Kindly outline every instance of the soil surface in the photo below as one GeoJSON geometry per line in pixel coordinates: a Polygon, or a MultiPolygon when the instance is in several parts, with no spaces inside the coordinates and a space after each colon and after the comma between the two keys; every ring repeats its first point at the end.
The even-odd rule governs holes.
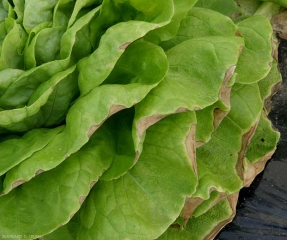
{"type": "Polygon", "coordinates": [[[232,223],[228,224],[218,235],[215,239],[218,240],[287,240],[287,41],[281,40],[279,47],[279,64],[283,79],[283,84],[280,90],[272,99],[273,105],[269,116],[274,126],[281,132],[281,138],[276,151],[272,158],[268,163],[264,171],[258,175],[250,187],[241,190],[239,200],[237,207],[237,214],[232,223]]]}

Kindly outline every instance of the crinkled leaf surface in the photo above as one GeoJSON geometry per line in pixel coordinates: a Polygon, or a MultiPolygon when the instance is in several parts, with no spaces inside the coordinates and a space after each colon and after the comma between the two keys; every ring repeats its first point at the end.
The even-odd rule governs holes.
{"type": "Polygon", "coordinates": [[[275,148],[280,136],[279,132],[278,132],[274,130],[270,121],[264,114],[262,114],[258,126],[252,139],[247,149],[245,157],[252,163],[255,163],[265,156],[270,152],[274,152],[275,148]]]}
{"type": "MultiPolygon", "coordinates": [[[[76,22],[63,36],[61,44],[61,60],[57,60],[46,63],[39,66],[26,71],[15,81],[9,87],[1,97],[0,100],[0,106],[4,108],[9,109],[24,107],[28,102],[30,97],[40,84],[50,79],[54,75],[59,72],[66,70],[70,62],[74,55],[74,52],[82,52],[78,45],[76,39],[81,39],[81,29],[90,23],[91,19],[98,13],[99,8],[95,8],[90,12],[85,15],[76,22]]],[[[84,53],[88,54],[86,49],[84,53]]],[[[32,60],[30,59],[26,60],[26,62],[32,60]]],[[[43,28],[41,26],[40,30],[43,28]]],[[[38,31],[37,29],[35,33],[38,31]]]]}
{"type": "Polygon", "coordinates": [[[277,62],[274,60],[272,64],[272,67],[270,71],[266,77],[260,81],[258,83],[259,88],[262,99],[264,101],[265,109],[266,109],[268,113],[271,107],[271,103],[270,99],[280,86],[281,85],[282,77],[279,71],[277,62]]]}
{"type": "Polygon", "coordinates": [[[243,38],[235,37],[213,37],[199,38],[185,41],[166,52],[168,58],[169,68],[165,78],[156,88],[151,91],[145,99],[136,105],[136,112],[133,131],[136,150],[141,151],[141,144],[144,138],[145,130],[151,125],[166,115],[184,111],[204,108],[212,104],[218,100],[218,96],[224,81],[225,74],[228,69],[236,65],[240,49],[243,45],[243,38]]]}
{"type": "Polygon", "coordinates": [[[175,36],[178,29],[180,25],[181,20],[183,20],[186,16],[188,12],[194,5],[197,1],[198,0],[173,0],[174,6],[174,13],[170,23],[160,28],[153,30],[146,35],[145,38],[147,40],[157,44],[163,41],[166,41],[175,36]]]}
{"type": "Polygon", "coordinates": [[[210,189],[215,189],[221,192],[231,193],[235,192],[242,187],[242,165],[243,157],[242,155],[246,149],[245,142],[250,138],[249,134],[252,134],[253,128],[257,126],[263,106],[258,86],[257,84],[243,85],[237,84],[233,86],[231,94],[231,109],[229,113],[214,132],[210,141],[201,147],[197,149],[196,159],[198,168],[199,184],[195,196],[205,199],[209,198],[210,189]]]}
{"type": "Polygon", "coordinates": [[[194,143],[191,138],[194,133],[192,129],[195,122],[195,115],[191,112],[173,115],[165,118],[153,126],[149,128],[144,145],[144,149],[137,164],[121,178],[110,181],[101,181],[96,184],[81,209],[81,225],[76,239],[103,239],[107,238],[116,239],[154,239],[164,232],[167,227],[177,218],[183,206],[185,197],[191,195],[194,191],[197,183],[193,167],[194,167],[192,160],[194,156],[190,148],[194,143]],[[177,182],[173,180],[176,176],[177,182]]]}
{"type": "Polygon", "coordinates": [[[263,112],[257,128],[253,137],[250,142],[247,149],[244,161],[244,182],[245,186],[249,186],[256,176],[258,174],[264,169],[266,163],[271,157],[276,150],[276,146],[278,142],[280,137],[280,133],[273,128],[271,122],[266,115],[265,112],[263,112]]]}
{"type": "Polygon", "coordinates": [[[217,203],[221,200],[221,196],[224,194],[218,193],[220,192],[214,190],[210,193],[210,197],[206,200],[204,200],[201,204],[197,206],[191,216],[193,217],[197,217],[203,215],[205,213],[217,203]]]}
{"type": "Polygon", "coordinates": [[[186,229],[182,230],[169,228],[158,240],[171,240],[175,239],[182,240],[190,239],[194,240],[207,239],[213,239],[216,235],[219,230],[227,223],[231,221],[235,214],[235,207],[237,199],[237,196],[226,198],[222,200],[201,216],[195,218],[191,218],[186,227],[186,229]]]}
{"type": "Polygon", "coordinates": [[[237,76],[236,81],[238,83],[248,84],[256,82],[264,78],[269,72],[271,68],[273,59],[272,58],[272,47],[271,43],[272,33],[272,29],[270,23],[268,19],[262,16],[252,16],[238,23],[237,25],[240,33],[243,37],[245,42],[245,46],[239,59],[236,69],[237,76]]]}
{"type": "Polygon", "coordinates": [[[137,20],[119,23],[109,28],[102,37],[98,47],[87,59],[83,68],[80,69],[79,83],[80,91],[83,96],[99,85],[105,80],[111,72],[120,56],[121,56],[128,45],[132,42],[144,36],[148,32],[154,29],[165,25],[169,23],[173,15],[172,0],[165,1],[167,0],[155,1],[150,0],[148,1],[137,1],[132,4],[136,11],[142,11],[136,19],[140,19],[142,18],[146,21],[141,21],[137,20]]]}
{"type": "Polygon", "coordinates": [[[92,239],[154,239],[166,232],[160,239],[210,239],[233,217],[238,190],[249,184],[273,153],[279,136],[266,116],[270,109],[269,100],[278,86],[280,79],[275,60],[277,47],[269,21],[279,10],[282,0],[275,0],[268,3],[255,0],[209,0],[39,0],[3,0],[0,4],[0,105],[0,192],[0,235],[7,235],[9,240],[15,235],[46,235],[43,239],[92,239]]]}
{"type": "Polygon", "coordinates": [[[223,0],[225,1],[219,0],[198,0],[195,6],[198,7],[206,8],[211,9],[218,12],[228,16],[230,19],[236,18],[242,14],[242,12],[241,8],[237,5],[236,1],[232,0],[223,0]]]}
{"type": "Polygon", "coordinates": [[[208,36],[225,36],[229,37],[231,36],[235,36],[236,31],[237,27],[231,19],[220,13],[209,9],[201,8],[197,7],[193,7],[188,13],[186,17],[181,21],[180,26],[176,34],[176,36],[168,41],[162,42],[160,45],[166,50],[167,50],[186,40],[193,38],[203,37],[208,36]]]}
{"type": "Polygon", "coordinates": [[[24,12],[23,19],[23,25],[26,31],[28,32],[34,27],[39,24],[43,22],[47,22],[52,20],[53,16],[52,12],[57,2],[57,0],[30,0],[25,2],[24,12]]]}
{"type": "MultiPolygon", "coordinates": [[[[157,54],[158,62],[152,62],[142,65],[138,64],[137,69],[140,71],[134,72],[137,76],[126,74],[127,80],[129,79],[131,83],[122,85],[114,84],[105,84],[93,89],[90,93],[76,101],[69,111],[66,118],[66,128],[59,134],[41,151],[33,155],[24,162],[12,170],[7,174],[5,191],[9,191],[12,187],[14,182],[21,180],[27,181],[33,177],[40,169],[45,171],[55,167],[71,154],[77,151],[88,141],[90,137],[108,117],[125,108],[129,108],[134,105],[145,97],[151,89],[155,87],[163,78],[166,72],[167,65],[164,53],[156,46],[150,43],[140,42],[135,46],[143,46],[147,44],[147,49],[154,50],[154,48],[158,49],[157,54]],[[149,71],[155,68],[158,72],[151,78],[147,78],[145,74],[150,74],[149,71]]],[[[133,52],[142,50],[139,48],[132,48],[133,52]]],[[[130,62],[126,62],[126,68],[130,68],[130,62]]],[[[147,57],[146,53],[142,58],[147,57]]],[[[142,59],[138,58],[139,62],[142,59]]]]}
{"type": "Polygon", "coordinates": [[[61,131],[64,127],[60,127],[53,129],[35,129],[30,131],[20,138],[12,139],[7,140],[0,143],[0,176],[6,172],[22,161],[31,156],[35,152],[40,150],[46,146],[53,137],[61,131]]]}
{"type": "Polygon", "coordinates": [[[23,29],[19,24],[17,24],[15,20],[11,18],[6,18],[4,23],[7,31],[7,34],[4,39],[1,47],[0,64],[0,68],[1,70],[9,68],[13,68],[22,69],[24,64],[24,62],[22,52],[26,41],[27,35],[25,31],[23,29]]]}
{"type": "Polygon", "coordinates": [[[10,131],[14,131],[23,132],[33,128],[48,125],[51,118],[56,118],[56,120],[53,124],[58,123],[57,119],[58,117],[62,118],[66,107],[66,111],[77,92],[77,82],[75,81],[77,76],[73,75],[76,69],[76,66],[73,66],[65,71],[55,74],[51,79],[40,86],[33,94],[30,99],[29,105],[22,108],[0,111],[0,128],[4,130],[10,131]],[[54,108],[54,104],[60,100],[63,104],[60,108],[59,112],[54,113],[53,110],[58,111],[54,108]],[[60,98],[64,95],[65,99],[63,102],[60,98]],[[57,94],[59,89],[62,93],[57,94]]]}
{"type": "Polygon", "coordinates": [[[113,138],[112,128],[107,124],[102,126],[84,147],[76,153],[72,155],[62,164],[50,171],[41,174],[29,182],[18,187],[9,193],[0,198],[0,207],[2,212],[0,218],[0,233],[3,235],[43,235],[48,233],[69,221],[72,216],[80,207],[84,199],[88,194],[91,186],[96,182],[104,170],[108,168],[111,163],[113,155],[111,149],[112,146],[108,144],[113,138]]]}

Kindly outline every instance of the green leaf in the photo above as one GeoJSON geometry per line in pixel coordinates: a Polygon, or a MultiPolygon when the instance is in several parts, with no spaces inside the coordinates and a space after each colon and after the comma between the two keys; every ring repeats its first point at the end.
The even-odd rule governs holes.
{"type": "Polygon", "coordinates": [[[278,142],[280,137],[280,133],[274,129],[271,122],[266,115],[263,111],[257,128],[254,135],[249,144],[245,155],[244,164],[244,182],[245,186],[249,186],[256,176],[258,174],[264,169],[266,163],[272,156],[276,150],[276,146],[278,142]]]}
{"type": "Polygon", "coordinates": [[[214,132],[210,141],[201,147],[197,148],[196,158],[198,170],[199,183],[196,194],[193,196],[208,200],[211,189],[230,194],[238,191],[243,185],[243,159],[247,144],[253,134],[259,120],[263,106],[258,86],[256,83],[247,85],[235,84],[232,89],[231,96],[231,109],[229,113],[214,132]]]}
{"type": "Polygon", "coordinates": [[[287,4],[285,0],[261,0],[264,1],[271,2],[282,6],[285,7],[287,7],[287,4]]]}
{"type": "Polygon", "coordinates": [[[8,88],[23,72],[23,70],[17,69],[5,69],[1,71],[0,72],[0,96],[2,96],[8,88]]]}
{"type": "Polygon", "coordinates": [[[43,30],[47,28],[51,27],[51,22],[44,22],[34,27],[30,32],[27,40],[25,49],[24,50],[24,60],[25,68],[26,70],[37,67],[36,66],[35,51],[35,46],[37,42],[37,38],[41,35],[39,33],[43,30]]]}
{"type": "Polygon", "coordinates": [[[27,37],[27,35],[23,29],[19,24],[17,24],[15,20],[10,18],[6,18],[5,23],[7,34],[4,39],[2,45],[1,55],[0,62],[0,70],[6,69],[9,68],[14,68],[23,69],[24,63],[23,57],[22,53],[24,48],[27,37]]]}
{"type": "Polygon", "coordinates": [[[102,84],[118,84],[141,83],[158,84],[164,77],[168,69],[168,64],[166,55],[163,50],[159,47],[151,43],[142,40],[138,40],[129,45],[118,61],[110,74],[105,80],[102,84]]]}
{"type": "Polygon", "coordinates": [[[266,115],[262,114],[258,126],[252,139],[247,149],[245,157],[251,162],[249,163],[255,163],[257,162],[271,152],[273,153],[275,151],[277,143],[278,143],[280,135],[279,132],[274,130],[270,121],[267,117],[266,115]]]}
{"type": "Polygon", "coordinates": [[[203,8],[193,7],[188,13],[187,17],[182,20],[179,28],[175,37],[168,41],[162,42],[160,45],[166,50],[170,49],[180,43],[189,39],[194,38],[209,36],[224,36],[228,37],[235,36],[236,30],[237,32],[237,27],[230,18],[224,15],[212,10],[203,8]]]}
{"type": "Polygon", "coordinates": [[[145,99],[136,105],[136,112],[134,122],[133,132],[135,145],[136,150],[140,152],[142,143],[144,139],[145,130],[150,126],[168,114],[185,111],[202,109],[212,104],[218,100],[227,70],[235,66],[237,62],[239,51],[243,44],[242,38],[237,37],[213,37],[198,38],[185,41],[166,52],[169,64],[169,69],[165,78],[156,88],[151,91],[145,99]]]}
{"type": "Polygon", "coordinates": [[[113,127],[115,144],[113,154],[113,160],[111,166],[105,171],[101,177],[101,180],[109,181],[118,178],[127,172],[132,166],[136,157],[136,152],[135,154],[132,136],[132,122],[134,113],[134,109],[122,110],[117,114],[112,117],[114,121],[113,127]]]}
{"type": "Polygon", "coordinates": [[[237,0],[235,1],[239,3],[238,4],[244,13],[244,15],[248,16],[252,16],[254,14],[261,4],[261,1],[259,0],[237,0]]]}
{"type": "Polygon", "coordinates": [[[197,121],[198,119],[196,135],[197,147],[201,146],[210,140],[214,131],[219,125],[222,121],[225,116],[229,113],[230,109],[230,97],[231,89],[235,82],[236,74],[234,74],[235,66],[228,69],[225,74],[224,81],[218,96],[218,101],[211,105],[201,110],[196,111],[197,121]]]}
{"type": "Polygon", "coordinates": [[[236,1],[232,0],[224,0],[224,2],[221,0],[198,0],[195,6],[198,7],[211,9],[215,11],[225,15],[232,19],[234,19],[241,15],[242,13],[242,9],[237,5],[236,1]]]}
{"type": "Polygon", "coordinates": [[[188,140],[194,134],[192,127],[195,122],[195,116],[193,112],[177,114],[167,117],[148,129],[143,151],[138,162],[130,171],[120,178],[112,181],[101,181],[96,184],[81,209],[81,225],[77,237],[79,239],[103,239],[107,238],[114,239],[154,239],[164,232],[167,227],[177,218],[183,206],[184,202],[186,196],[190,196],[195,190],[196,184],[196,179],[190,154],[188,149],[194,144],[188,140]]]}
{"type": "Polygon", "coordinates": [[[237,196],[231,196],[222,200],[204,214],[198,217],[190,219],[186,227],[186,229],[182,230],[177,229],[173,228],[169,228],[158,240],[171,240],[175,239],[180,240],[193,239],[191,240],[209,239],[213,239],[221,228],[229,222],[231,221],[235,214],[235,209],[237,198],[237,196]]]}
{"type": "Polygon", "coordinates": [[[18,187],[8,194],[0,197],[1,214],[0,223],[1,234],[6,235],[43,235],[48,233],[69,221],[73,214],[77,212],[92,186],[98,179],[102,172],[109,167],[112,157],[109,144],[106,144],[112,136],[112,129],[104,124],[84,147],[76,153],[72,155],[56,168],[52,170],[39,175],[29,182],[18,187]]]}
{"type": "Polygon", "coordinates": [[[81,9],[83,12],[84,8],[91,7],[89,6],[95,7],[94,5],[98,6],[102,1],[103,0],[77,0],[73,9],[73,11],[69,19],[68,26],[68,28],[72,26],[76,20],[79,15],[81,15],[81,9]]]}
{"type": "Polygon", "coordinates": [[[158,44],[163,41],[166,41],[170,39],[175,36],[177,32],[180,25],[181,20],[183,20],[186,16],[188,12],[194,5],[197,1],[198,0],[173,0],[174,6],[174,14],[172,18],[170,23],[165,26],[153,30],[148,33],[145,37],[145,39],[152,42],[156,44],[158,44]]]}
{"type": "Polygon", "coordinates": [[[195,208],[194,212],[192,212],[192,217],[199,217],[199,216],[204,214],[205,213],[217,203],[222,199],[222,194],[217,191],[213,191],[210,193],[210,197],[206,200],[203,201],[200,205],[195,208]]]}
{"type": "Polygon", "coordinates": [[[12,139],[7,140],[0,143],[0,176],[15,166],[29,157],[34,153],[40,150],[46,146],[52,138],[60,132],[64,127],[59,127],[54,129],[35,129],[30,131],[20,138],[12,139]]]}
{"type": "MultiPolygon", "coordinates": [[[[120,61],[115,70],[126,75],[125,85],[110,84],[106,84],[96,88],[85,96],[77,100],[70,109],[66,118],[67,128],[60,134],[45,148],[32,156],[16,168],[12,169],[8,174],[7,181],[7,192],[11,189],[14,182],[20,180],[26,181],[32,178],[39,169],[44,170],[48,170],[58,165],[69,155],[77,151],[88,141],[90,137],[106,119],[115,113],[125,108],[129,108],[144,98],[151,89],[158,85],[165,75],[167,68],[166,56],[160,48],[150,43],[140,41],[132,44],[122,57],[124,59],[131,54],[142,53],[143,49],[146,53],[139,55],[137,59],[133,58],[133,62],[124,62],[120,61]],[[157,61],[141,63],[154,54],[153,51],[157,54],[154,57],[157,61]],[[131,78],[130,73],[125,70],[134,68],[138,71],[134,71],[131,78]],[[51,160],[48,162],[45,160],[48,155],[51,160]],[[150,72],[156,72],[152,77],[150,72]],[[127,79],[131,82],[128,85],[127,79]]],[[[35,100],[39,94],[35,92],[35,100]]],[[[42,89],[47,89],[45,84],[42,89]]],[[[114,79],[112,75],[110,79],[114,79]]]]}
{"type": "Polygon", "coordinates": [[[267,114],[270,110],[272,105],[272,102],[269,100],[278,89],[281,85],[282,79],[282,77],[279,70],[277,62],[274,60],[272,64],[272,67],[270,71],[267,76],[260,81],[258,83],[259,88],[262,99],[264,102],[264,106],[266,110],[267,114]]]}
{"type": "Polygon", "coordinates": [[[218,101],[212,105],[205,108],[196,112],[197,121],[198,121],[197,125],[196,134],[197,148],[205,143],[206,143],[211,139],[212,135],[215,130],[219,125],[223,119],[228,113],[230,110],[230,106],[226,106],[218,101]]]}
{"type": "Polygon", "coordinates": [[[47,22],[52,21],[53,15],[53,9],[55,6],[57,2],[57,0],[30,0],[25,2],[24,14],[23,19],[23,25],[26,31],[29,33],[33,27],[44,22],[47,22]]]}
{"type": "Polygon", "coordinates": [[[114,67],[117,61],[130,43],[144,36],[148,32],[154,29],[165,25],[169,23],[172,17],[171,0],[168,1],[164,0],[154,1],[148,0],[150,1],[138,1],[133,3],[133,7],[139,15],[136,20],[124,22],[121,22],[109,28],[102,37],[98,47],[87,59],[83,68],[80,68],[79,85],[82,96],[86,94],[99,85],[106,79],[114,67]],[[146,21],[140,21],[142,17],[146,21]]]}
{"type": "Polygon", "coordinates": [[[61,42],[61,51],[60,53],[61,59],[72,59],[69,61],[77,63],[81,59],[88,56],[92,51],[92,29],[91,31],[93,21],[98,18],[100,7],[98,7],[93,9],[84,15],[79,18],[63,35],[61,42]]]}
{"type": "Polygon", "coordinates": [[[30,157],[23,162],[12,169],[7,174],[7,181],[5,191],[7,192],[11,190],[14,182],[21,180],[28,181],[35,176],[35,175],[39,170],[44,171],[50,170],[58,165],[63,161],[71,154],[77,151],[88,141],[90,136],[95,132],[106,119],[115,113],[125,108],[129,108],[138,102],[142,100],[154,85],[146,85],[138,83],[132,83],[134,84],[122,85],[104,85],[96,88],[84,97],[78,100],[70,109],[66,119],[67,127],[59,134],[44,148],[30,157]],[[49,157],[49,161],[45,161],[47,157],[49,157]]]}
{"type": "Polygon", "coordinates": [[[67,27],[68,25],[68,23],[73,11],[75,3],[75,0],[58,0],[56,5],[54,9],[53,16],[53,26],[60,26],[67,27]]]}
{"type": "Polygon", "coordinates": [[[40,65],[44,63],[52,61],[57,60],[60,58],[60,46],[61,38],[65,30],[61,27],[54,27],[52,28],[46,28],[39,32],[38,35],[33,38],[32,45],[34,40],[35,42],[34,46],[35,48],[35,53],[36,65],[40,65]]]}
{"type": "Polygon", "coordinates": [[[16,20],[17,23],[22,23],[23,21],[24,11],[25,5],[25,1],[23,0],[13,0],[14,5],[15,5],[13,9],[14,9],[15,12],[17,17],[16,20]]]}
{"type": "Polygon", "coordinates": [[[271,68],[273,59],[272,56],[272,49],[271,40],[273,31],[270,23],[268,19],[262,16],[252,16],[242,21],[237,24],[239,31],[243,37],[245,42],[245,46],[239,58],[238,63],[236,69],[236,73],[238,73],[236,80],[237,83],[248,84],[252,83],[257,82],[265,77],[269,72],[271,68]]]}
{"type": "Polygon", "coordinates": [[[47,126],[55,124],[62,120],[70,104],[77,92],[77,84],[74,74],[76,67],[77,66],[73,66],[65,71],[55,74],[51,79],[40,86],[33,94],[28,105],[22,108],[0,111],[0,126],[1,130],[6,131],[24,132],[30,129],[42,126],[47,126]],[[58,111],[55,105],[58,101],[62,102],[62,107],[61,104],[58,111]],[[64,94],[66,100],[60,100],[64,94]],[[56,118],[56,120],[52,120],[50,124],[51,118],[56,118]],[[61,92],[57,93],[59,89],[61,92]]]}
{"type": "Polygon", "coordinates": [[[3,4],[1,1],[0,6],[0,23],[2,23],[8,15],[8,14],[4,7],[3,8],[3,4]]]}
{"type": "MultiPolygon", "coordinates": [[[[76,39],[81,39],[82,33],[80,33],[83,28],[90,23],[91,19],[96,15],[99,9],[96,8],[81,18],[63,35],[61,45],[61,56],[62,60],[56,60],[31,69],[25,72],[12,84],[9,87],[5,93],[0,99],[0,107],[13,109],[23,107],[28,103],[30,97],[37,87],[42,83],[50,79],[54,75],[59,72],[66,70],[71,62],[74,55],[78,56],[79,55],[83,57],[82,54],[86,54],[88,50],[82,51],[81,41],[76,39]]],[[[41,28],[36,31],[41,30],[43,26],[46,26],[46,22],[41,28]]]]}
{"type": "Polygon", "coordinates": [[[51,240],[60,239],[71,240],[75,240],[77,239],[77,235],[78,229],[80,226],[80,217],[79,210],[71,219],[68,223],[55,230],[49,234],[46,235],[42,237],[42,240],[51,240]]]}

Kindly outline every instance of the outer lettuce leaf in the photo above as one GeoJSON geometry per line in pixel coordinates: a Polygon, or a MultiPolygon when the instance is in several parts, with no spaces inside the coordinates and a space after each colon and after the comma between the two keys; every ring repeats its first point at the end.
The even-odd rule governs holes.
{"type": "Polygon", "coordinates": [[[98,179],[104,170],[108,168],[111,163],[112,157],[111,146],[106,143],[113,139],[112,129],[104,124],[84,147],[76,153],[67,158],[65,162],[52,170],[42,174],[25,184],[18,187],[8,194],[0,198],[1,213],[0,222],[0,233],[3,235],[43,235],[48,233],[69,221],[73,214],[77,212],[92,186],[98,179]]]}
{"type": "Polygon", "coordinates": [[[113,239],[153,239],[162,234],[165,230],[177,217],[183,206],[185,197],[191,195],[195,190],[197,182],[193,168],[194,166],[191,160],[194,156],[190,151],[194,142],[190,142],[191,138],[194,133],[192,127],[195,122],[195,113],[189,112],[174,115],[167,117],[148,129],[143,151],[138,162],[130,171],[120,178],[112,181],[101,181],[96,184],[81,209],[81,225],[76,239],[104,239],[108,238],[113,239]],[[177,181],[173,181],[176,177],[177,181]]]}
{"type": "Polygon", "coordinates": [[[222,200],[222,195],[224,194],[217,192],[219,191],[213,191],[210,193],[210,197],[206,200],[205,200],[195,208],[195,209],[192,213],[191,217],[198,217],[204,214],[205,213],[216,204],[221,200],[222,200]]]}
{"type": "MultiPolygon", "coordinates": [[[[236,35],[237,27],[230,18],[215,11],[209,9],[194,7],[189,12],[186,18],[182,20],[181,25],[175,37],[168,41],[161,43],[161,46],[166,50],[180,43],[189,39],[207,36],[225,36],[230,37],[236,35]]],[[[231,87],[234,82],[234,78],[233,74],[235,67],[231,67],[225,74],[225,84],[223,84],[219,97],[220,99],[212,105],[201,110],[197,111],[198,122],[197,127],[196,138],[199,146],[210,140],[212,133],[226,115],[230,109],[229,98],[231,87]]]]}
{"type": "Polygon", "coordinates": [[[196,135],[197,147],[201,146],[205,143],[206,143],[211,139],[212,135],[215,130],[220,124],[223,119],[228,113],[230,110],[230,106],[228,105],[223,104],[221,101],[217,101],[217,102],[210,106],[196,112],[197,119],[198,121],[196,135]]]}
{"type": "Polygon", "coordinates": [[[276,149],[276,146],[278,142],[280,137],[280,133],[273,128],[271,122],[267,117],[264,112],[263,112],[257,128],[255,133],[248,146],[245,157],[244,162],[244,167],[245,169],[244,174],[245,186],[249,186],[256,176],[258,174],[263,170],[266,163],[271,157],[274,153],[276,149]]]}
{"type": "Polygon", "coordinates": [[[267,115],[271,109],[271,107],[272,101],[270,100],[271,98],[281,85],[282,79],[282,77],[279,71],[277,63],[275,59],[272,64],[272,67],[270,71],[266,77],[260,81],[258,83],[259,88],[262,99],[264,101],[264,105],[267,115]]]}
{"type": "MultiPolygon", "coordinates": [[[[149,62],[143,65],[138,64],[138,69],[143,69],[134,73],[140,75],[129,78],[131,83],[122,85],[114,84],[105,84],[94,89],[87,95],[77,100],[69,110],[66,119],[66,129],[55,137],[45,148],[33,155],[21,164],[11,170],[7,174],[5,192],[10,191],[15,181],[22,180],[27,181],[34,177],[39,170],[44,171],[51,169],[55,167],[71,154],[77,151],[88,141],[90,137],[108,117],[125,108],[129,108],[143,99],[151,89],[158,85],[165,75],[167,68],[166,57],[160,48],[155,46],[151,47],[152,43],[136,42],[137,47],[147,43],[147,49],[154,50],[154,47],[158,48],[157,55],[158,61],[154,62],[149,62]],[[151,69],[158,69],[153,79],[145,77],[145,74],[149,75],[151,69]],[[156,62],[160,65],[153,66],[156,62]],[[49,161],[45,160],[49,157],[49,161]]],[[[144,55],[141,55],[143,59],[147,56],[148,52],[144,55]]],[[[139,56],[138,61],[141,62],[141,57],[139,56]]],[[[125,67],[129,68],[129,62],[125,67]]],[[[142,49],[138,48],[139,52],[142,49]]]]}
{"type": "Polygon", "coordinates": [[[30,131],[20,138],[12,139],[7,140],[0,143],[0,175],[4,174],[4,173],[29,157],[35,152],[40,150],[46,146],[53,137],[61,131],[64,127],[59,127],[54,129],[35,129],[30,131]]]}
{"type": "Polygon", "coordinates": [[[228,16],[229,18],[234,19],[241,15],[242,13],[242,9],[237,5],[236,1],[232,0],[223,0],[225,1],[219,0],[198,0],[195,6],[198,7],[206,8],[211,9],[215,11],[228,16]]]}
{"type": "Polygon", "coordinates": [[[243,37],[245,41],[245,47],[242,52],[239,59],[236,70],[236,73],[238,73],[236,80],[237,83],[248,84],[256,82],[264,78],[269,72],[271,68],[273,59],[272,56],[272,46],[271,42],[272,36],[272,28],[268,19],[262,16],[252,16],[238,23],[238,28],[240,33],[243,37]]]}
{"type": "Polygon", "coordinates": [[[256,175],[260,173],[263,170],[266,163],[271,157],[276,150],[276,146],[278,142],[280,137],[280,133],[273,128],[271,122],[266,115],[271,108],[270,103],[270,99],[274,93],[277,89],[282,80],[278,67],[277,63],[274,59],[271,70],[267,76],[262,80],[258,83],[261,97],[264,102],[264,111],[263,111],[257,128],[254,135],[249,144],[245,155],[244,162],[244,180],[245,186],[249,186],[254,179],[256,175]]]}
{"type": "Polygon", "coordinates": [[[236,65],[239,52],[243,45],[242,38],[236,37],[212,37],[198,38],[185,41],[166,52],[169,64],[169,70],[164,80],[154,89],[149,93],[147,97],[136,106],[136,113],[134,121],[133,133],[136,150],[140,152],[142,143],[144,139],[145,131],[148,127],[167,115],[184,111],[202,109],[212,104],[218,100],[225,76],[226,71],[236,65]]]}
{"type": "Polygon", "coordinates": [[[203,109],[196,112],[197,117],[198,121],[196,135],[197,147],[201,146],[210,140],[212,135],[215,130],[220,124],[224,118],[230,111],[230,97],[232,86],[234,85],[236,74],[234,74],[235,66],[228,69],[225,74],[224,81],[218,96],[219,97],[218,101],[211,105],[203,109]]]}
{"type": "Polygon", "coordinates": [[[229,194],[236,192],[243,186],[243,174],[242,163],[247,144],[254,132],[259,120],[263,106],[258,86],[257,84],[243,85],[237,84],[233,86],[231,96],[231,110],[214,132],[210,141],[201,147],[197,149],[197,157],[196,159],[198,168],[199,183],[197,191],[194,196],[203,199],[208,199],[211,190],[215,190],[229,194]]]}
{"type": "Polygon", "coordinates": [[[42,237],[42,240],[51,240],[60,239],[71,240],[75,240],[77,239],[77,235],[78,229],[80,226],[80,217],[79,210],[71,219],[68,223],[53,231],[53,232],[42,237]]]}
{"type": "Polygon", "coordinates": [[[194,38],[209,36],[224,36],[228,37],[235,36],[237,30],[237,26],[233,22],[231,19],[220,13],[212,10],[203,8],[193,7],[188,13],[186,18],[181,21],[180,26],[176,34],[176,36],[168,41],[162,42],[160,45],[166,50],[171,48],[184,41],[194,38]]]}
{"type": "Polygon", "coordinates": [[[194,240],[207,239],[213,239],[222,227],[232,220],[235,214],[236,203],[238,197],[238,193],[230,196],[222,200],[201,216],[195,218],[191,218],[187,224],[186,229],[182,230],[170,228],[157,240],[174,240],[172,239],[183,240],[190,239],[194,240]]]}

